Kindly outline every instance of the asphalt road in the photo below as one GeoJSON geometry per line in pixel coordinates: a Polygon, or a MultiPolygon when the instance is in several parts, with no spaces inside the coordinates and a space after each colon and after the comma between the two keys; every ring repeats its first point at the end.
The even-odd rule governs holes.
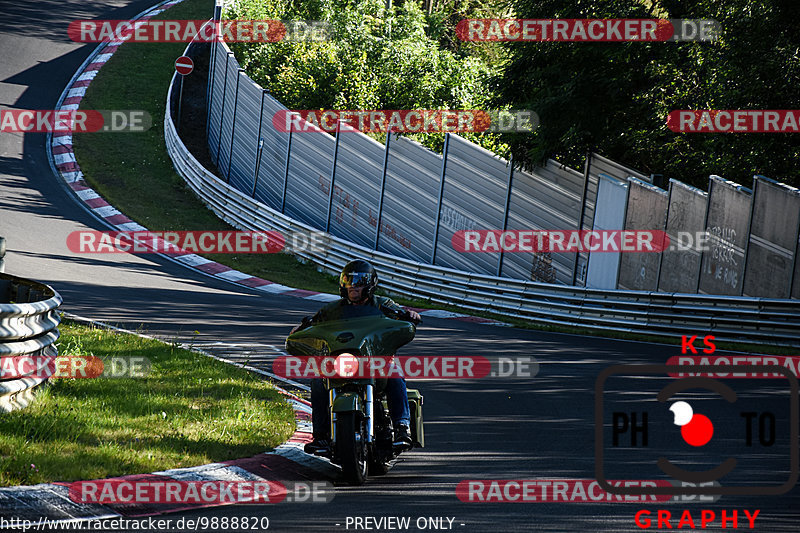
{"type": "MultiPolygon", "coordinates": [[[[759,509],[756,531],[797,531],[800,520],[800,491],[796,488],[781,496],[724,496],[717,502],[499,503],[467,503],[459,501],[454,490],[461,480],[510,479],[594,478],[594,385],[601,370],[615,363],[664,363],[677,347],[554,334],[426,318],[407,353],[535,358],[540,364],[538,375],[530,378],[489,378],[478,380],[411,382],[425,393],[426,448],[405,454],[389,475],[356,488],[339,485],[333,503],[227,507],[172,515],[168,518],[243,516],[269,516],[271,531],[352,531],[354,517],[410,516],[413,532],[418,518],[450,517],[453,530],[468,532],[513,531],[639,531],[633,516],[640,510],[670,509],[674,529],[683,510],[691,510],[699,528],[701,509],[713,510],[718,518],[706,530],[719,530],[721,509],[738,510],[738,528],[748,529],[744,511],[759,509]]],[[[78,315],[137,328],[165,338],[194,338],[198,341],[282,346],[287,331],[320,304],[293,298],[262,294],[206,277],[160,257],[123,255],[79,256],[67,250],[66,235],[78,229],[106,229],[79,206],[51,173],[45,153],[45,134],[0,133],[0,234],[9,239],[6,272],[50,283],[64,298],[64,309],[78,315]]],[[[66,35],[67,22],[75,18],[123,19],[148,7],[152,1],[64,1],[3,2],[7,22],[0,30],[0,105],[4,108],[52,109],[70,77],[94,46],[71,42],[66,35]]],[[[745,448],[740,433],[725,428],[739,428],[738,414],[709,396],[694,395],[703,412],[718,424],[720,438],[711,452],[699,452],[682,443],[664,428],[666,412],[655,410],[651,416],[652,451],[629,447],[607,453],[617,479],[652,479],[654,457],[667,449],[679,460],[710,464],[729,455],[739,457],[742,471],[732,476],[733,483],[785,480],[788,448],[780,442],[772,448],[745,448]]],[[[617,384],[625,393],[609,394],[608,405],[627,412],[639,409],[664,383],[643,377],[617,384]]],[[[736,386],[750,409],[776,411],[779,431],[786,425],[787,409],[777,393],[767,400],[761,384],[746,380],[736,386]]]]}

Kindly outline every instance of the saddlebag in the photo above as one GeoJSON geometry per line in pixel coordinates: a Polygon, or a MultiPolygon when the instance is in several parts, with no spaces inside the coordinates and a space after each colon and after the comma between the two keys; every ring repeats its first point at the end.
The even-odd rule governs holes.
{"type": "Polygon", "coordinates": [[[410,430],[414,446],[424,447],[423,413],[422,413],[423,397],[418,390],[409,388],[407,391],[408,402],[409,402],[411,425],[410,430]]]}

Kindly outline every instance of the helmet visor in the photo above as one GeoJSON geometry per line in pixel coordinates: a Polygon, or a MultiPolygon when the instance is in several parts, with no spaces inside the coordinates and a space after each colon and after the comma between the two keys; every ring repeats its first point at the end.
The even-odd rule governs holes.
{"type": "Polygon", "coordinates": [[[351,273],[342,273],[340,276],[340,286],[347,288],[354,287],[367,287],[370,282],[370,273],[354,272],[351,273]]]}

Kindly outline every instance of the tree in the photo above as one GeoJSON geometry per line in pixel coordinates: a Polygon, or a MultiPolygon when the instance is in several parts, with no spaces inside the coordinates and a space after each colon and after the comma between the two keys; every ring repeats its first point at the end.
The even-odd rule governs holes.
{"type": "Polygon", "coordinates": [[[708,174],[714,173],[748,184],[753,173],[763,174],[798,186],[800,177],[797,163],[800,152],[799,133],[674,133],[665,126],[668,112],[678,109],[800,109],[800,4],[793,0],[595,0],[588,2],[569,0],[511,0],[518,18],[688,18],[717,20],[722,31],[718,42],[647,42],[601,43],[529,42],[507,43],[511,59],[499,79],[499,102],[537,111],[542,123],[533,135],[516,135],[511,142],[515,159],[531,166],[551,156],[579,169],[586,150],[592,149],[644,171],[664,174],[705,189],[708,174]]]}

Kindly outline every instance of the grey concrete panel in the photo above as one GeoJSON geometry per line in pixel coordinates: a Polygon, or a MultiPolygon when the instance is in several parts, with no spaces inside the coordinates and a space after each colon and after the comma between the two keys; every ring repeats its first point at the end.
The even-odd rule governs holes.
{"type": "Polygon", "coordinates": [[[669,199],[666,228],[667,235],[670,240],[670,247],[662,253],[658,290],[667,292],[696,293],[699,279],[702,252],[697,245],[698,237],[705,234],[705,221],[708,199],[707,193],[676,180],[670,180],[669,199]]]}
{"type": "Polygon", "coordinates": [[[716,176],[711,176],[709,188],[709,197],[706,230],[709,234],[709,247],[703,251],[699,292],[704,294],[733,295],[738,296],[742,294],[742,280],[744,269],[745,250],[749,236],[749,224],[752,195],[749,190],[737,184],[716,176]]]}
{"type": "Polygon", "coordinates": [[[799,238],[796,248],[794,270],[792,287],[791,298],[800,298],[800,240],[799,238]]]}
{"type": "Polygon", "coordinates": [[[798,237],[798,226],[800,222],[800,191],[795,188],[782,184],[761,176],[756,176],[754,180],[752,217],[744,277],[743,295],[776,298],[788,298],[791,294],[791,288],[798,237]]]}
{"type": "MultiPolygon", "coordinates": [[[[665,226],[668,200],[666,191],[635,178],[629,178],[629,193],[624,228],[626,230],[656,230],[663,231],[665,226]]],[[[627,252],[621,254],[618,288],[629,290],[642,290],[653,291],[657,289],[661,252],[627,252]]],[[[662,243],[653,243],[659,248],[662,243]]]]}

